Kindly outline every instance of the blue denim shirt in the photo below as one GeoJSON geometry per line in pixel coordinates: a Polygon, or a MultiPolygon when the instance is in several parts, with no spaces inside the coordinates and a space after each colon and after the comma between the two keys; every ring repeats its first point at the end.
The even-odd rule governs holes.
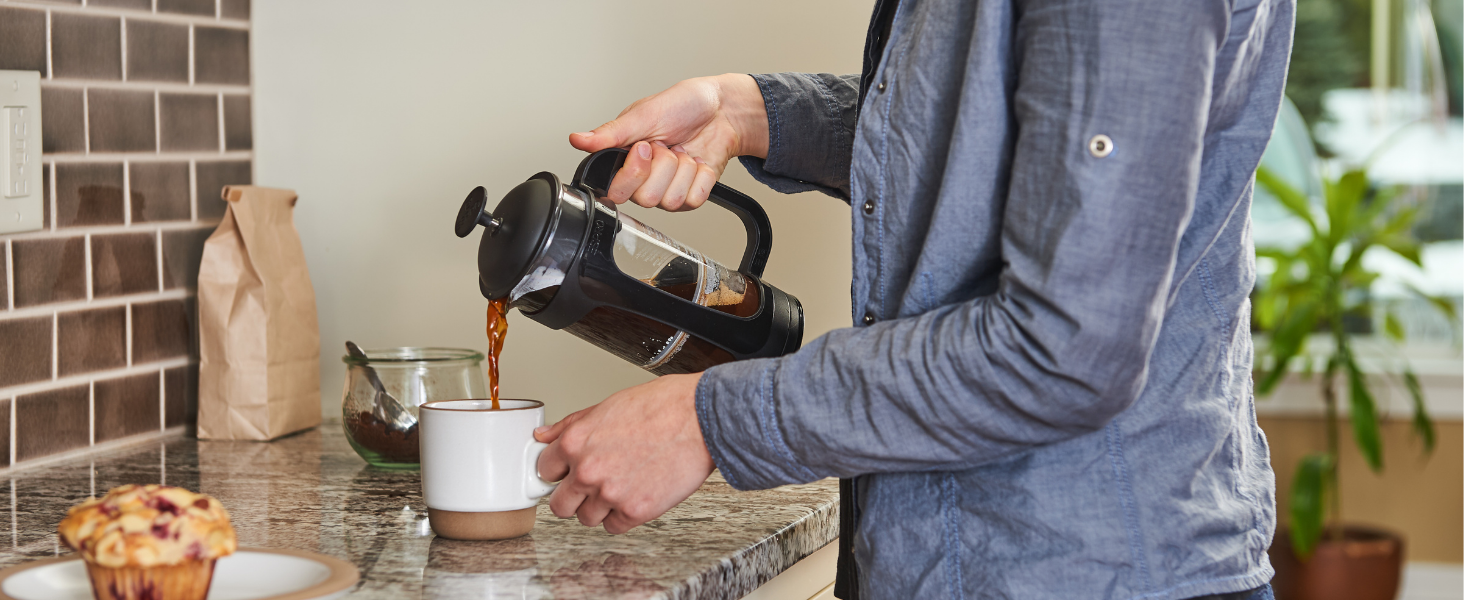
{"type": "Polygon", "coordinates": [[[1050,598],[1177,599],[1257,588],[1273,576],[1266,554],[1275,526],[1274,482],[1266,441],[1254,418],[1248,295],[1255,279],[1249,215],[1254,173],[1279,111],[1291,41],[1294,0],[905,0],[897,10],[862,107],[857,76],[786,74],[756,76],[769,117],[769,156],[745,162],[755,177],[782,192],[818,189],[850,200],[853,220],[853,328],[831,331],[788,356],[726,364],[706,371],[697,391],[697,410],[708,448],[728,482],[742,490],[834,477],[855,478],[856,530],[851,532],[863,598],[1050,598]]]}

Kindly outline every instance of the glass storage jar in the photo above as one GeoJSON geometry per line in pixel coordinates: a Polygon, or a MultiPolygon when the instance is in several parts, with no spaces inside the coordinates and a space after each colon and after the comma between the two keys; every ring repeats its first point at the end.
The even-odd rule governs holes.
{"type": "Polygon", "coordinates": [[[346,355],[342,359],[347,366],[342,402],[343,426],[349,442],[358,454],[370,464],[384,468],[411,469],[418,467],[420,455],[418,429],[415,425],[404,432],[391,429],[374,415],[376,392],[368,373],[374,370],[385,390],[415,416],[419,416],[419,405],[432,400],[484,398],[486,391],[481,363],[485,355],[470,349],[419,347],[365,349],[365,360],[346,355]]]}

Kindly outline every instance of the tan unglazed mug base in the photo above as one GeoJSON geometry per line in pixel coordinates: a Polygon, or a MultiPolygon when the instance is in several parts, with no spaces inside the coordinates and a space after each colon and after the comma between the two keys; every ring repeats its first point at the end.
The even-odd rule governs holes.
{"type": "Polygon", "coordinates": [[[534,527],[536,515],[536,506],[518,510],[495,512],[462,512],[434,509],[429,507],[428,511],[430,526],[437,535],[447,538],[461,540],[500,540],[514,538],[528,534],[534,527]]]}

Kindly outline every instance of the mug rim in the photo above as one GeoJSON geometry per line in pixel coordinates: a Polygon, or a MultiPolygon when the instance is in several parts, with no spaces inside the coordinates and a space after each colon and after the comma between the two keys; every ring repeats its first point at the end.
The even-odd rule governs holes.
{"type": "Polygon", "coordinates": [[[453,409],[436,407],[431,405],[469,401],[486,401],[491,402],[491,398],[461,398],[459,399],[443,399],[430,401],[419,405],[419,409],[458,412],[503,412],[523,410],[530,410],[544,407],[544,402],[535,400],[524,399],[500,398],[500,402],[511,401],[532,403],[532,405],[513,408],[487,409],[453,409]]]}

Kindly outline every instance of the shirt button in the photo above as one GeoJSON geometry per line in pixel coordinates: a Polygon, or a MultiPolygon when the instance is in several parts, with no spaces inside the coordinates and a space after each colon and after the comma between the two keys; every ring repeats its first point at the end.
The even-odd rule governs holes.
{"type": "Polygon", "coordinates": [[[885,91],[886,87],[886,83],[884,82],[880,82],[877,86],[877,90],[881,92],[885,91]]]}
{"type": "Polygon", "coordinates": [[[1096,158],[1103,158],[1109,155],[1113,150],[1113,141],[1107,135],[1099,134],[1091,138],[1088,145],[1089,153],[1096,158]]]}
{"type": "Polygon", "coordinates": [[[862,318],[862,322],[865,326],[875,324],[876,318],[872,312],[866,312],[862,318]]]}
{"type": "Polygon", "coordinates": [[[863,205],[863,210],[865,214],[870,215],[874,214],[875,206],[875,202],[871,199],[867,199],[863,205]]]}

